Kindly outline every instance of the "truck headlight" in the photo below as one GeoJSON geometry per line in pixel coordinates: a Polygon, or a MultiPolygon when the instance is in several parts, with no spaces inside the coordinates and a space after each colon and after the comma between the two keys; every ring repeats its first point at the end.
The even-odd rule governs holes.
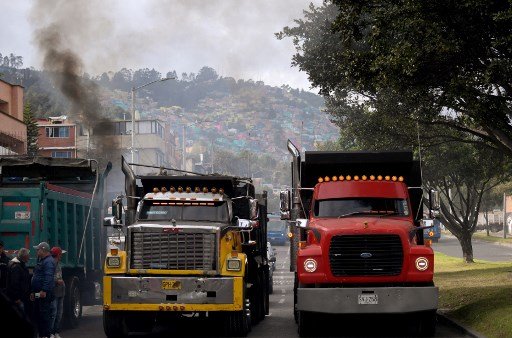
{"type": "Polygon", "coordinates": [[[312,272],[316,271],[317,267],[317,262],[315,259],[309,258],[304,261],[304,268],[306,272],[312,272]]]}
{"type": "Polygon", "coordinates": [[[112,268],[116,267],[120,267],[121,263],[121,257],[117,256],[113,257],[107,257],[107,259],[106,263],[107,267],[112,268]]]}
{"type": "Polygon", "coordinates": [[[420,271],[424,271],[428,269],[429,263],[427,258],[423,257],[420,257],[416,259],[415,263],[416,269],[420,271]]]}
{"type": "Polygon", "coordinates": [[[230,271],[240,271],[241,269],[241,260],[237,258],[231,258],[227,259],[227,270],[230,271]]]}

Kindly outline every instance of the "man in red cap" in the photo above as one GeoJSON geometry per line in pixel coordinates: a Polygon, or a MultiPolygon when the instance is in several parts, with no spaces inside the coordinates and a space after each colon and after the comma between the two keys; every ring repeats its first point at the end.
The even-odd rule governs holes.
{"type": "Polygon", "coordinates": [[[50,322],[50,332],[52,336],[56,338],[60,338],[60,323],[62,318],[63,306],[63,302],[65,294],[65,283],[63,279],[62,272],[61,262],[62,254],[67,252],[59,247],[52,247],[50,252],[55,261],[56,266],[54,278],[55,284],[54,293],[55,297],[52,306],[52,310],[50,322]]]}

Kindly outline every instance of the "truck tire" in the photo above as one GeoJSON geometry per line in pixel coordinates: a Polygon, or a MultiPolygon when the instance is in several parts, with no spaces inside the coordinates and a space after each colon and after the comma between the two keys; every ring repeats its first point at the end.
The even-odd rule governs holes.
{"type": "Polygon", "coordinates": [[[250,302],[248,298],[247,300],[245,297],[246,292],[244,290],[244,296],[245,301],[244,303],[244,307],[242,311],[236,311],[228,312],[224,314],[224,335],[230,337],[245,337],[251,330],[252,325],[251,322],[250,302]]]}
{"type": "Polygon", "coordinates": [[[437,315],[435,310],[431,310],[433,311],[428,311],[424,312],[419,315],[418,326],[418,335],[422,337],[431,337],[435,335],[437,322],[437,315]]]}
{"type": "Polygon", "coordinates": [[[105,334],[108,338],[123,338],[128,336],[128,331],[125,322],[124,317],[124,313],[119,311],[107,311],[103,310],[103,326],[105,334]]]}
{"type": "Polygon", "coordinates": [[[152,331],[155,324],[155,316],[152,312],[147,313],[143,312],[133,312],[131,311],[125,315],[124,320],[125,318],[125,323],[127,327],[129,332],[141,332],[148,333],[152,331]]]}
{"type": "Polygon", "coordinates": [[[313,318],[314,314],[310,312],[304,311],[298,311],[298,333],[300,337],[309,337],[312,335],[313,331],[314,323],[313,324],[314,319],[313,318]]]}
{"type": "Polygon", "coordinates": [[[251,287],[251,294],[252,296],[250,300],[251,302],[251,319],[253,324],[257,324],[265,318],[266,307],[265,302],[267,296],[267,292],[266,287],[267,281],[263,278],[261,269],[260,271],[258,271],[255,283],[251,287]]]}
{"type": "Polygon", "coordinates": [[[80,319],[82,315],[82,311],[81,294],[79,286],[79,281],[78,277],[74,276],[66,280],[66,292],[64,300],[63,317],[63,326],[67,328],[74,328],[78,327],[80,319]]]}
{"type": "Polygon", "coordinates": [[[298,321],[299,315],[298,317],[297,302],[297,297],[298,279],[296,272],[294,275],[294,296],[293,311],[295,323],[299,324],[298,323],[298,321]]]}

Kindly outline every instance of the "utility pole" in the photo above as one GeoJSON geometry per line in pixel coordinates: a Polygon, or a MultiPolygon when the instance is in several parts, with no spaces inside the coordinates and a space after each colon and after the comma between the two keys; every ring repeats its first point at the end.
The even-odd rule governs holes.
{"type": "Polygon", "coordinates": [[[183,123],[182,130],[182,166],[181,170],[186,170],[185,166],[186,164],[185,158],[186,156],[186,144],[185,140],[186,134],[185,136],[186,131],[186,127],[185,123],[183,123]]]}

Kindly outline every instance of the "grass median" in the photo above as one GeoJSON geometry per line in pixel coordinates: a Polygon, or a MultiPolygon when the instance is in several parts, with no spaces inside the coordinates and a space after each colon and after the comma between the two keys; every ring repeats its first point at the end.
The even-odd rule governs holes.
{"type": "Polygon", "coordinates": [[[451,318],[489,338],[496,337],[512,337],[512,263],[499,263],[477,260],[473,264],[464,263],[462,259],[435,252],[435,283],[440,288],[439,309],[444,311],[451,318]]]}

